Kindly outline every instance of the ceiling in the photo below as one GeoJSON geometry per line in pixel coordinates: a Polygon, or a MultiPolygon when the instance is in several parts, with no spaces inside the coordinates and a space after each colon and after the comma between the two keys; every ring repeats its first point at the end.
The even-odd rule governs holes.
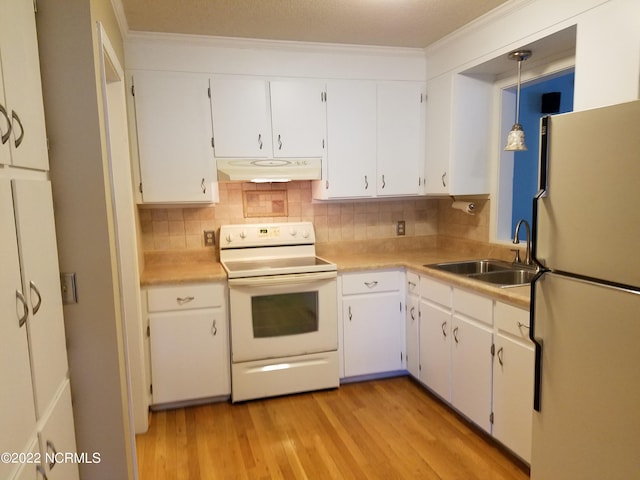
{"type": "Polygon", "coordinates": [[[121,0],[130,31],[140,31],[278,40],[400,47],[426,47],[508,0],[121,0]]]}

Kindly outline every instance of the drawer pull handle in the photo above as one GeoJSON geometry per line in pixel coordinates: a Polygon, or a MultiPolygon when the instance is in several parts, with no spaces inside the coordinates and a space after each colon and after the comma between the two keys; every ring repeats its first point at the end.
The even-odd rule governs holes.
{"type": "Polygon", "coordinates": [[[502,366],[504,365],[503,360],[503,347],[500,347],[497,352],[497,357],[500,365],[502,366]]]}
{"type": "Polygon", "coordinates": [[[352,316],[351,307],[350,305],[348,308],[348,317],[350,321],[352,320],[352,316]]]}
{"type": "Polygon", "coordinates": [[[530,328],[529,325],[523,324],[525,323],[517,322],[518,327],[520,328],[524,328],[528,329],[530,328]]]}
{"type": "Polygon", "coordinates": [[[216,320],[214,319],[212,323],[211,330],[212,337],[217,335],[217,331],[216,320]]]}
{"type": "Polygon", "coordinates": [[[412,289],[416,287],[416,283],[411,281],[408,281],[408,284],[410,287],[412,289]]]}
{"type": "Polygon", "coordinates": [[[378,285],[378,281],[374,281],[370,282],[364,282],[365,285],[369,288],[373,288],[377,286],[378,285]]]}
{"type": "Polygon", "coordinates": [[[458,344],[459,342],[458,336],[457,335],[459,327],[455,327],[453,330],[453,334],[455,343],[458,344]]]}
{"type": "Polygon", "coordinates": [[[446,320],[445,322],[442,323],[441,327],[443,335],[446,339],[447,335],[446,328],[447,324],[446,320]]]}
{"type": "Polygon", "coordinates": [[[411,307],[410,311],[411,319],[415,321],[414,310],[415,312],[415,307],[411,307]]]}
{"type": "Polygon", "coordinates": [[[183,305],[192,301],[196,298],[192,296],[187,296],[189,297],[177,297],[177,302],[179,305],[183,305]]]}

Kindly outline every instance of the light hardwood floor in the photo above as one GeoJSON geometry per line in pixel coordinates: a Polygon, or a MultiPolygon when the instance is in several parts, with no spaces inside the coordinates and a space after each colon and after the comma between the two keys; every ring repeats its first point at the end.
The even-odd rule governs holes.
{"type": "Polygon", "coordinates": [[[514,460],[494,443],[407,377],[388,379],[342,385],[339,389],[232,404],[226,402],[152,413],[149,431],[136,439],[140,480],[255,479],[397,479],[524,480],[529,478],[526,467],[514,460]]]}

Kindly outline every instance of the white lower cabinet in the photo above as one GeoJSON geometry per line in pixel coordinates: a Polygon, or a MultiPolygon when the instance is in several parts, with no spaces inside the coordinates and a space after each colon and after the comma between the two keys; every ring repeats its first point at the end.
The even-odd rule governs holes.
{"type": "Polygon", "coordinates": [[[530,463],[532,424],[534,377],[534,347],[528,337],[529,323],[529,311],[496,301],[494,315],[496,331],[495,342],[495,356],[493,366],[493,436],[524,460],[530,463]]]}
{"type": "Polygon", "coordinates": [[[401,275],[399,271],[372,271],[341,274],[342,290],[343,356],[344,366],[344,377],[377,374],[398,371],[404,369],[404,330],[401,294],[401,275]]]}
{"type": "Polygon", "coordinates": [[[75,436],[73,426],[73,416],[70,387],[68,380],[57,398],[50,413],[45,417],[42,428],[38,433],[42,465],[46,480],[68,480],[79,479],[78,463],[100,462],[101,458],[95,458],[92,453],[80,453],[75,451],[75,436]]]}
{"type": "Polygon", "coordinates": [[[449,403],[451,399],[451,323],[452,318],[451,307],[451,287],[445,284],[423,276],[420,280],[420,369],[420,381],[449,403]]]}
{"type": "Polygon", "coordinates": [[[154,406],[179,402],[195,401],[215,397],[230,395],[230,369],[228,324],[226,302],[226,286],[222,283],[212,283],[148,288],[146,292],[149,316],[150,357],[152,386],[152,402],[154,406]]]}
{"type": "Polygon", "coordinates": [[[454,288],[453,293],[452,348],[451,391],[451,402],[455,408],[487,432],[491,432],[491,396],[492,374],[492,309],[493,303],[492,299],[454,288]]]}
{"type": "Polygon", "coordinates": [[[419,378],[420,362],[420,339],[419,334],[420,312],[419,284],[420,280],[418,275],[412,272],[407,272],[406,277],[406,288],[405,321],[406,349],[405,359],[408,372],[415,378],[419,378]]]}
{"type": "MultiPolygon", "coordinates": [[[[530,462],[534,349],[528,338],[529,310],[512,306],[450,285],[422,275],[419,279],[420,292],[419,307],[419,379],[422,383],[470,420],[494,437],[526,462],[530,462]]],[[[407,349],[412,340],[407,334],[407,349]]],[[[412,300],[408,293],[407,308],[412,300]]],[[[411,324],[407,317],[407,333],[411,324]]]]}

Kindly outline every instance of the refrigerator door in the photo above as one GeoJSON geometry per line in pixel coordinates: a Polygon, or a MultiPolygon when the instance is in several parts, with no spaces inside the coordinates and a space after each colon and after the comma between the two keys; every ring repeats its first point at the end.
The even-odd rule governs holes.
{"type": "Polygon", "coordinates": [[[540,411],[533,414],[533,439],[531,469],[531,480],[591,480],[640,478],[640,330],[640,293],[546,272],[534,285],[535,291],[533,336],[542,343],[540,411]]]}
{"type": "Polygon", "coordinates": [[[544,146],[542,152],[541,183],[545,182],[544,168],[548,167],[546,174],[546,195],[539,199],[537,205],[537,218],[534,222],[536,259],[548,269],[576,274],[625,285],[640,286],[640,262],[637,255],[638,242],[640,237],[640,133],[640,100],[614,106],[549,117],[547,130],[543,134],[541,145],[548,144],[546,165],[544,146]]]}

